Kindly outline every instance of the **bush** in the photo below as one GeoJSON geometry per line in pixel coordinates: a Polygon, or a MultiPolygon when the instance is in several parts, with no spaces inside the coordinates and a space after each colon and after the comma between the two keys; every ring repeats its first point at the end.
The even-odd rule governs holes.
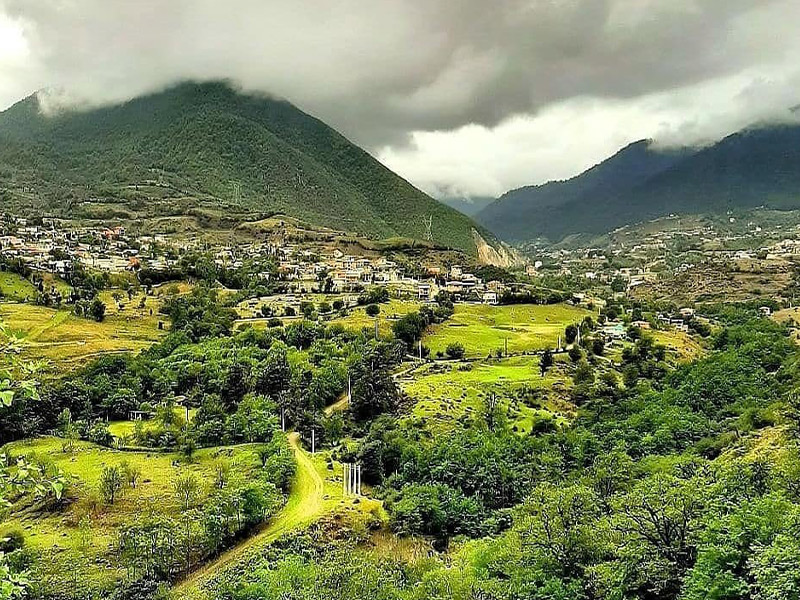
{"type": "Polygon", "coordinates": [[[465,350],[464,345],[459,342],[454,342],[449,344],[446,348],[446,354],[452,359],[462,359],[465,354],[465,350]]]}
{"type": "Polygon", "coordinates": [[[583,354],[580,348],[576,346],[572,346],[568,352],[569,358],[575,363],[579,362],[582,358],[583,354]]]}
{"type": "Polygon", "coordinates": [[[107,467],[103,469],[100,480],[99,489],[105,503],[113,505],[116,499],[121,495],[125,481],[123,474],[120,468],[116,467],[107,467]]]}
{"type": "Polygon", "coordinates": [[[102,446],[111,446],[113,442],[113,437],[109,432],[107,424],[103,422],[96,422],[87,431],[86,437],[89,441],[102,446]]]}
{"type": "Polygon", "coordinates": [[[23,531],[17,528],[16,528],[1,532],[0,533],[0,552],[6,553],[10,553],[20,549],[24,546],[25,537],[23,531]]]}

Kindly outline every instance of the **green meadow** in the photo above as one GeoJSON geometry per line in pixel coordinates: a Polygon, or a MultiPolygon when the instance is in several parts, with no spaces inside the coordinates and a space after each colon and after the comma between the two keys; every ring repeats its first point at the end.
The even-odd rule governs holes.
{"type": "Polygon", "coordinates": [[[37,291],[33,284],[19,275],[18,274],[5,271],[0,271],[0,299],[6,300],[21,301],[32,300],[36,297],[37,291]]]}
{"type": "MultiPolygon", "coordinates": [[[[388,302],[378,305],[380,308],[380,312],[377,318],[378,322],[379,333],[383,335],[390,335],[394,322],[409,313],[419,309],[420,304],[416,302],[393,299],[388,302]]],[[[353,329],[359,331],[365,328],[374,330],[375,324],[375,319],[366,314],[366,307],[361,306],[348,309],[348,314],[343,317],[339,317],[332,320],[330,324],[340,324],[349,329],[353,329]]]]}
{"type": "Polygon", "coordinates": [[[201,502],[212,490],[216,465],[223,462],[229,464],[231,476],[245,481],[260,468],[257,444],[198,450],[190,462],[182,461],[176,453],[142,452],[124,452],[102,447],[86,442],[75,442],[71,451],[65,447],[65,439],[44,437],[9,444],[3,448],[13,456],[24,456],[57,466],[72,480],[67,492],[68,500],[60,511],[42,512],[15,511],[2,525],[0,532],[19,528],[25,532],[27,544],[46,559],[38,564],[46,565],[42,572],[35,574],[42,584],[65,590],[78,570],[89,580],[91,586],[105,587],[110,580],[121,578],[125,571],[116,562],[113,546],[119,528],[145,514],[178,517],[180,510],[173,488],[174,482],[180,477],[193,473],[201,483],[201,502]],[[103,504],[98,493],[98,486],[104,467],[120,466],[124,462],[140,471],[140,480],[135,488],[126,487],[124,494],[112,505],[103,504]]]}
{"type": "Polygon", "coordinates": [[[121,309],[110,295],[114,292],[103,292],[100,297],[106,304],[106,318],[101,322],[75,316],[69,308],[56,309],[24,303],[0,303],[0,316],[9,330],[24,341],[25,357],[50,361],[59,369],[71,368],[85,360],[105,354],[126,351],[137,352],[148,347],[165,333],[157,327],[160,320],[165,318],[158,315],[154,298],[146,298],[144,308],[138,306],[142,295],[134,296],[133,302],[124,302],[121,309]],[[149,315],[152,307],[154,315],[149,315]]]}
{"type": "Polygon", "coordinates": [[[580,322],[587,316],[594,316],[591,311],[563,304],[551,305],[516,305],[494,306],[479,304],[458,304],[452,317],[444,323],[430,327],[423,341],[433,353],[444,352],[450,343],[462,343],[469,357],[484,357],[506,347],[506,342],[509,353],[513,354],[550,348],[555,348],[567,325],[580,322]]]}
{"type": "Polygon", "coordinates": [[[444,432],[456,426],[466,426],[472,418],[478,418],[488,399],[494,394],[505,411],[512,430],[526,435],[538,421],[564,418],[574,415],[574,407],[562,399],[569,385],[569,379],[563,371],[563,362],[559,361],[543,378],[540,374],[538,357],[522,356],[476,363],[454,362],[427,364],[397,381],[401,388],[414,402],[412,417],[419,422],[420,427],[433,432],[444,432]]]}

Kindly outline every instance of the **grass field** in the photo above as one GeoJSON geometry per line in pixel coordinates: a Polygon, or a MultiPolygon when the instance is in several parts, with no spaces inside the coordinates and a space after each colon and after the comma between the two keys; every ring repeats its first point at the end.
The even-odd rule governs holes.
{"type": "Polygon", "coordinates": [[[178,504],[173,491],[173,482],[180,476],[193,472],[201,482],[204,495],[209,492],[213,481],[215,464],[224,460],[231,465],[231,477],[248,478],[260,468],[256,444],[230,448],[198,450],[190,464],[180,462],[177,455],[168,453],[122,452],[100,447],[84,442],[77,442],[72,452],[62,450],[63,440],[56,438],[39,438],[34,440],[9,444],[6,448],[14,455],[30,455],[52,462],[74,479],[68,496],[72,501],[60,512],[45,513],[22,511],[12,512],[2,528],[20,528],[25,532],[27,545],[43,555],[44,571],[36,574],[53,590],[67,589],[73,576],[78,570],[88,575],[93,585],[100,588],[123,575],[123,571],[117,567],[111,550],[116,531],[123,523],[135,521],[138,515],[153,514],[174,516],[178,514],[178,504]],[[96,505],[91,499],[97,496],[97,486],[104,467],[120,465],[124,460],[141,470],[141,480],[135,489],[127,488],[123,497],[110,506],[96,505]],[[87,515],[91,526],[90,540],[81,540],[79,522],[87,515]]]}
{"type": "MultiPolygon", "coordinates": [[[[135,421],[126,420],[122,421],[113,421],[108,424],[109,433],[113,436],[126,441],[132,436],[136,429],[137,423],[141,423],[144,431],[155,429],[159,426],[159,422],[155,419],[149,419],[151,420],[135,421]]],[[[179,406],[175,406],[173,410],[179,420],[187,421],[187,410],[183,407],[179,406]]],[[[188,411],[188,421],[192,420],[197,412],[197,409],[191,408],[188,411]]]]}
{"type": "MultiPolygon", "coordinates": [[[[394,299],[379,305],[381,310],[378,319],[379,333],[384,336],[391,333],[393,323],[406,314],[419,308],[419,303],[394,299]]],[[[374,331],[375,319],[367,315],[363,306],[359,306],[348,309],[348,315],[341,317],[338,312],[325,315],[327,325],[337,324],[353,330],[360,331],[365,328],[374,331]]],[[[249,326],[259,329],[265,328],[270,319],[248,316],[255,312],[244,303],[238,305],[237,310],[243,318],[236,323],[238,328],[249,326]]],[[[281,317],[283,304],[275,301],[266,304],[278,311],[277,315],[285,325],[301,320],[303,316],[287,317],[281,317]]],[[[312,301],[317,305],[324,300],[331,305],[337,296],[314,295],[304,299],[304,301],[312,301]]]]}
{"type": "MultiPolygon", "coordinates": [[[[393,323],[405,315],[419,309],[420,303],[393,299],[386,303],[380,304],[380,313],[378,317],[379,334],[388,335],[391,331],[393,323]]],[[[365,311],[365,307],[355,307],[348,312],[347,316],[337,318],[331,321],[331,324],[340,324],[348,328],[360,331],[360,330],[366,328],[374,331],[375,322],[375,318],[368,316],[365,311]]]]}
{"type": "Polygon", "coordinates": [[[566,305],[523,305],[493,306],[478,304],[458,304],[452,317],[444,323],[431,327],[425,337],[423,342],[430,348],[432,353],[443,352],[450,343],[458,342],[464,345],[467,356],[484,357],[504,347],[507,339],[509,353],[513,354],[528,351],[556,347],[559,336],[563,336],[565,327],[570,324],[579,322],[593,313],[583,309],[566,305]]]}
{"type": "Polygon", "coordinates": [[[147,299],[150,305],[140,309],[136,299],[120,310],[110,296],[111,292],[103,292],[102,298],[107,304],[105,321],[99,322],[75,316],[69,308],[55,309],[30,304],[14,303],[0,304],[0,316],[10,331],[22,337],[25,342],[25,353],[28,358],[50,360],[58,369],[71,368],[81,361],[104,354],[125,351],[140,351],[159,339],[164,332],[158,329],[159,317],[155,308],[155,299],[147,299]],[[153,306],[153,316],[148,313],[153,306]]]}
{"type": "Polygon", "coordinates": [[[33,300],[36,296],[38,292],[32,283],[15,273],[0,271],[0,299],[7,300],[18,301],[33,300]]]}
{"type": "Polygon", "coordinates": [[[574,407],[562,398],[569,385],[569,379],[558,365],[551,369],[543,379],[540,375],[538,357],[526,356],[479,363],[438,363],[428,364],[398,381],[403,391],[416,401],[411,414],[413,418],[419,421],[420,426],[435,433],[445,432],[479,414],[486,399],[492,394],[496,394],[507,414],[510,426],[521,434],[526,434],[537,421],[550,418],[554,413],[558,419],[574,416],[574,407]]]}
{"type": "Polygon", "coordinates": [[[703,346],[694,338],[687,333],[675,330],[662,330],[652,332],[657,342],[666,346],[668,351],[672,353],[679,362],[689,361],[697,358],[701,356],[704,350],[703,346]]]}

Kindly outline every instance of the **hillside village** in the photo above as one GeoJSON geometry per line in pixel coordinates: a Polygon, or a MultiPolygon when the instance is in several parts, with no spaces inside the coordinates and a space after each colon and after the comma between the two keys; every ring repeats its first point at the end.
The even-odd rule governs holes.
{"type": "Polygon", "coordinates": [[[429,303],[443,290],[457,301],[479,302],[492,305],[502,303],[504,294],[521,293],[544,286],[550,277],[570,281],[578,302],[583,302],[601,287],[609,287],[617,294],[636,294],[639,290],[711,266],[735,270],[789,272],[800,253],[800,226],[760,226],[751,221],[739,232],[705,223],[681,227],[671,218],[658,220],[651,233],[627,226],[612,233],[604,247],[527,247],[530,262],[512,280],[482,279],[474,273],[476,268],[450,262],[430,263],[410,274],[401,264],[378,252],[371,256],[351,255],[331,245],[309,246],[300,242],[255,241],[233,245],[210,245],[200,239],[183,240],[167,234],[139,235],[130,233],[122,226],[90,225],[55,219],[32,220],[0,214],[0,254],[4,261],[18,261],[32,270],[67,277],[76,264],[90,270],[114,274],[137,273],[143,269],[168,272],[185,252],[209,251],[218,267],[238,269],[251,259],[270,259],[276,266],[275,273],[260,273],[261,278],[277,277],[286,284],[286,293],[301,294],[323,286],[328,293],[357,292],[369,286],[386,286],[396,295],[429,303]]]}

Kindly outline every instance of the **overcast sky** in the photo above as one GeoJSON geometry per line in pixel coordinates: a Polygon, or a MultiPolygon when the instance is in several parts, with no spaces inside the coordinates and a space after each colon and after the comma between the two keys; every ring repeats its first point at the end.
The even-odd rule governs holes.
{"type": "Polygon", "coordinates": [[[800,0],[37,0],[0,0],[0,109],[44,86],[59,90],[58,101],[83,105],[122,101],[183,79],[230,78],[247,90],[260,90],[284,97],[332,125],[420,187],[434,195],[495,196],[513,187],[571,176],[598,162],[628,142],[651,137],[666,145],[709,143],[753,121],[788,119],[788,108],[800,104],[800,0]]]}

